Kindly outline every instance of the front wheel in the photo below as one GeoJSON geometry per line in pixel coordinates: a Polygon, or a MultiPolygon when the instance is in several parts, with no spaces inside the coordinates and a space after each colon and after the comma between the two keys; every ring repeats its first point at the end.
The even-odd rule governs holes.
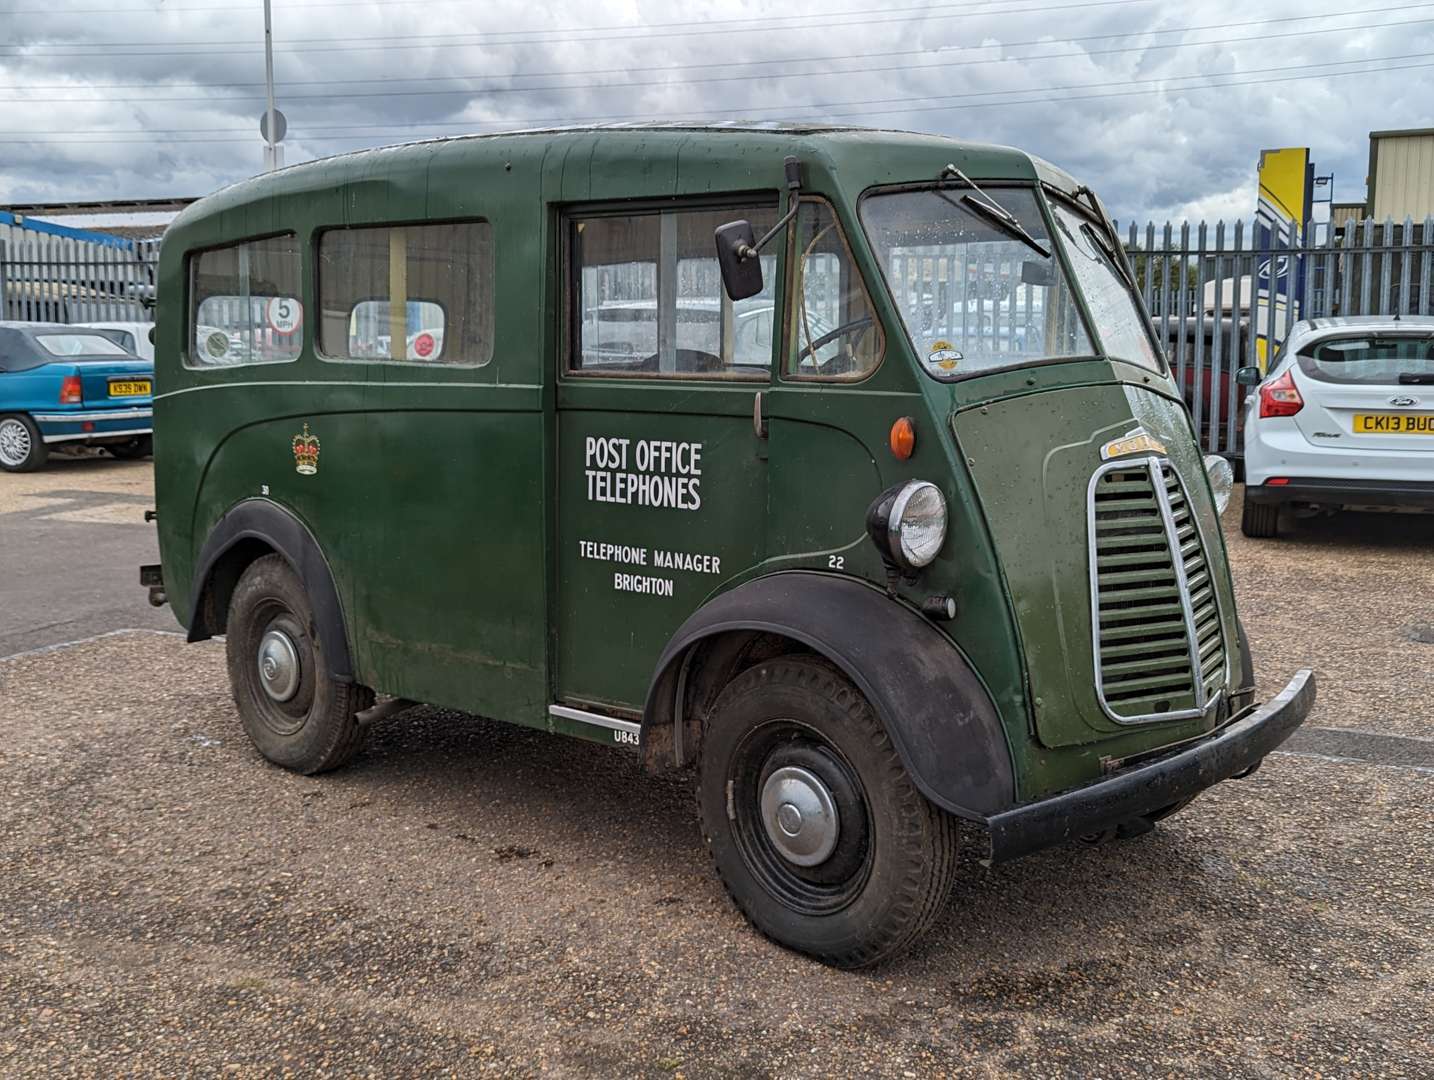
{"type": "Polygon", "coordinates": [[[9,472],[28,472],[37,470],[43,466],[48,456],[47,448],[37,427],[29,417],[21,415],[0,416],[0,469],[9,472]]]}
{"type": "Polygon", "coordinates": [[[374,704],[372,690],[353,684],[341,683],[330,677],[309,601],[301,581],[281,555],[259,557],[243,572],[233,594],[226,623],[226,655],[232,690],[245,731],[262,755],[275,764],[307,775],[334,769],[349,761],[363,745],[366,729],[357,722],[356,714],[374,704]]]}
{"type": "Polygon", "coordinates": [[[840,967],[853,968],[875,963],[904,949],[930,924],[945,903],[955,871],[958,838],[954,821],[917,791],[883,726],[864,697],[832,665],[815,657],[783,657],[755,666],[736,677],[719,696],[702,751],[699,802],[704,834],[724,885],[745,916],[764,934],[781,944],[840,967]]]}

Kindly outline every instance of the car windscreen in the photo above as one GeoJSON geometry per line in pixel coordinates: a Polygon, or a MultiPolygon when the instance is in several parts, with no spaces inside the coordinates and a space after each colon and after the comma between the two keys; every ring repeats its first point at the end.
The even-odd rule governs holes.
{"type": "Polygon", "coordinates": [[[1095,355],[1079,315],[1070,285],[1050,250],[1048,231],[1032,188],[992,187],[988,193],[1017,224],[1004,226],[966,201],[976,197],[964,188],[928,188],[874,193],[861,200],[860,216],[919,362],[934,377],[945,379],[1060,358],[1095,355]]]}
{"type": "Polygon", "coordinates": [[[42,350],[56,357],[127,357],[132,355],[110,338],[96,332],[81,333],[37,333],[32,336],[42,350]]]}
{"type": "Polygon", "coordinates": [[[1434,384],[1434,334],[1381,334],[1325,338],[1310,344],[1296,355],[1302,374],[1318,381],[1341,384],[1370,385],[1434,384]]]}

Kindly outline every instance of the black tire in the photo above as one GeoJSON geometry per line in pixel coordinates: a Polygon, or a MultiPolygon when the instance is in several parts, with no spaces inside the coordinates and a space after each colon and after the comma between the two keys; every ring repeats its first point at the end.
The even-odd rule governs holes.
{"type": "Polygon", "coordinates": [[[0,470],[16,473],[31,472],[40,469],[48,459],[48,449],[36,425],[29,417],[22,414],[0,415],[0,470]]]}
{"type": "Polygon", "coordinates": [[[1242,532],[1248,537],[1261,539],[1274,538],[1278,535],[1279,503],[1258,503],[1250,501],[1247,497],[1243,505],[1241,523],[1242,532]]]}
{"type": "Polygon", "coordinates": [[[152,456],[153,452],[153,443],[151,435],[139,436],[127,443],[111,445],[107,447],[111,455],[120,460],[135,460],[152,456]]]}
{"type": "Polygon", "coordinates": [[[704,835],[722,881],[737,906],[758,930],[778,943],[844,969],[862,967],[890,957],[908,946],[939,914],[949,894],[957,863],[958,835],[955,821],[919,794],[885,730],[866,699],[831,664],[813,657],[781,657],[752,667],[735,678],[719,695],[703,745],[698,799],[704,835]],[[777,848],[771,836],[778,825],[764,823],[760,795],[775,771],[791,766],[821,779],[836,810],[835,845],[818,865],[798,866],[777,848]]]}
{"type": "Polygon", "coordinates": [[[352,759],[362,746],[367,730],[356,722],[355,715],[373,704],[373,692],[365,687],[337,682],[328,675],[323,648],[303,585],[283,557],[276,554],[259,558],[244,571],[233,593],[227,617],[226,650],[231,687],[245,731],[259,752],[268,760],[287,769],[309,775],[338,768],[352,759]],[[284,636],[297,658],[298,683],[286,700],[277,700],[265,687],[260,668],[260,648],[270,630],[284,636]]]}

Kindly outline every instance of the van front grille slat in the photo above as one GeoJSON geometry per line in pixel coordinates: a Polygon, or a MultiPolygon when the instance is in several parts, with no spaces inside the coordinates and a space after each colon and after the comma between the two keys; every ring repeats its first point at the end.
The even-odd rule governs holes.
{"type": "Polygon", "coordinates": [[[1218,693],[1225,677],[1225,647],[1206,549],[1181,480],[1168,460],[1149,458],[1103,466],[1090,486],[1090,568],[1097,682],[1106,714],[1124,724],[1200,715],[1218,693]]]}

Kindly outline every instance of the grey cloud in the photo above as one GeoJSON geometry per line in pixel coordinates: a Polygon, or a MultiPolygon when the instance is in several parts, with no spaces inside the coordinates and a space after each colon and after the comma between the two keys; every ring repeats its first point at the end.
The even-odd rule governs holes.
{"type": "MultiPolygon", "coordinates": [[[[1152,48],[1178,38],[1156,30],[1308,14],[1308,4],[1285,0],[1257,7],[1224,0],[1053,8],[1054,0],[1002,0],[1004,8],[939,9],[900,22],[842,17],[842,9],[809,3],[782,9],[787,14],[829,14],[800,30],[650,37],[595,33],[586,40],[443,48],[458,35],[516,29],[631,26],[636,15],[650,23],[774,16],[775,9],[724,1],[682,9],[657,1],[552,4],[540,11],[524,3],[298,7],[275,2],[279,104],[290,120],[289,162],[426,135],[495,130],[495,123],[617,115],[823,119],[914,129],[1019,146],[1046,157],[1096,186],[1121,220],[1178,218],[1193,212],[1247,218],[1253,209],[1256,159],[1262,146],[1309,145],[1321,172],[1335,172],[1337,198],[1361,196],[1369,129],[1426,125],[1431,67],[1201,90],[1194,73],[1230,82],[1300,73],[1299,65],[1427,52],[1434,63],[1434,23],[1295,37],[1269,37],[1276,32],[1434,17],[1434,6],[1332,20],[1187,34],[1182,49],[1152,48]],[[724,82],[683,82],[668,67],[776,60],[768,66],[693,70],[694,77],[752,76],[724,82]],[[374,50],[291,52],[298,40],[372,39],[374,50]],[[794,58],[880,53],[897,56],[800,64],[794,58]],[[969,63],[1000,55],[1054,54],[995,63],[969,63]],[[1069,37],[1140,35],[1065,45],[1069,37]],[[470,89],[470,93],[421,96],[411,91],[470,89]],[[1239,44],[1187,44],[1232,36],[1239,44]],[[470,82],[434,80],[454,75],[482,76],[470,82]],[[514,86],[546,87],[528,92],[500,92],[514,86]],[[908,103],[861,104],[905,97],[908,103]]],[[[256,126],[262,106],[262,24],[258,6],[194,13],[200,0],[174,0],[156,5],[165,14],[12,16],[4,45],[32,45],[21,54],[0,57],[0,201],[136,197],[203,193],[258,170],[261,152],[256,126]],[[130,55],[147,49],[180,52],[189,41],[217,41],[201,55],[130,55]],[[134,89],[86,89],[110,84],[140,84],[134,89]],[[90,46],[85,58],[58,55],[90,46]]],[[[65,7],[101,7],[97,0],[58,0],[65,7]]],[[[42,0],[12,0],[15,7],[39,8],[42,0]]]]}

